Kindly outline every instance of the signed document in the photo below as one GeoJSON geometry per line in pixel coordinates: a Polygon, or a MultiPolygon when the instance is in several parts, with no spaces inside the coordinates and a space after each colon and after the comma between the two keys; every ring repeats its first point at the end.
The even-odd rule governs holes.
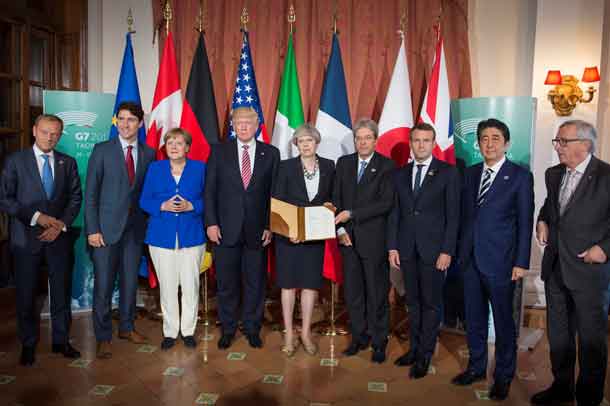
{"type": "Polygon", "coordinates": [[[334,218],[334,211],[324,206],[299,207],[277,199],[271,198],[271,231],[284,236],[302,241],[307,241],[331,239],[336,237],[334,218]]]}

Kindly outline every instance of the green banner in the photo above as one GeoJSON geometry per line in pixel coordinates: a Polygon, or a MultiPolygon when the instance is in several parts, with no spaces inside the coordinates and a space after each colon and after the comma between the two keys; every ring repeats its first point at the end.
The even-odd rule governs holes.
{"type": "Polygon", "coordinates": [[[530,169],[533,150],[533,138],[536,103],[536,99],[532,97],[487,97],[481,98],[455,99],[451,103],[451,113],[454,131],[454,144],[456,159],[462,161],[466,167],[481,162],[483,158],[478,147],[476,130],[479,122],[489,118],[495,118],[504,122],[509,128],[511,141],[507,156],[510,160],[530,169]]]}
{"type": "MultiPolygon", "coordinates": [[[[115,99],[113,94],[67,91],[44,91],[43,96],[44,113],[57,115],[64,121],[64,129],[60,140],[57,146],[58,150],[75,158],[84,193],[88,160],[95,144],[107,140],[112,120],[112,116],[115,99]]],[[[86,249],[87,245],[83,230],[83,217],[84,199],[80,213],[73,224],[75,235],[74,255],[75,259],[72,281],[72,310],[88,310],[92,308],[93,290],[93,267],[86,249]]]]}

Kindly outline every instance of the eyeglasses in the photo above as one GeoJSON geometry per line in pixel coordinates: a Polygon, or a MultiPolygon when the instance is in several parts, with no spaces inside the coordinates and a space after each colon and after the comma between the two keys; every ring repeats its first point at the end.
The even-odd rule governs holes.
{"type": "Polygon", "coordinates": [[[559,138],[555,138],[551,140],[554,146],[556,146],[558,143],[561,147],[565,147],[569,144],[568,143],[574,142],[583,141],[583,139],[577,138],[571,139],[559,138]]]}

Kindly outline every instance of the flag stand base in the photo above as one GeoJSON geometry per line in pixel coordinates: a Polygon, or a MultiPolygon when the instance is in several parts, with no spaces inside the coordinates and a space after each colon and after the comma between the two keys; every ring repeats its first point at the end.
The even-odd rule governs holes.
{"type": "Polygon", "coordinates": [[[339,336],[348,335],[349,333],[345,327],[345,326],[336,323],[335,310],[336,294],[337,286],[335,282],[331,282],[331,309],[330,320],[318,322],[314,327],[314,330],[319,334],[323,336],[339,336]]]}

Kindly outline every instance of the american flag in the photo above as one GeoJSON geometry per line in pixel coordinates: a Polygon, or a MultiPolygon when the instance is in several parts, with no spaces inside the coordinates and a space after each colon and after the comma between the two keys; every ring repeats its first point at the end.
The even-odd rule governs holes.
{"type": "MultiPolygon", "coordinates": [[[[236,76],[235,87],[232,100],[232,109],[243,107],[252,107],[257,112],[260,125],[256,135],[257,139],[267,143],[271,142],[264,122],[260,100],[250,48],[248,32],[244,31],[240,57],[236,76]]],[[[229,122],[229,137],[234,139],[236,135],[231,122],[229,122]]]]}

